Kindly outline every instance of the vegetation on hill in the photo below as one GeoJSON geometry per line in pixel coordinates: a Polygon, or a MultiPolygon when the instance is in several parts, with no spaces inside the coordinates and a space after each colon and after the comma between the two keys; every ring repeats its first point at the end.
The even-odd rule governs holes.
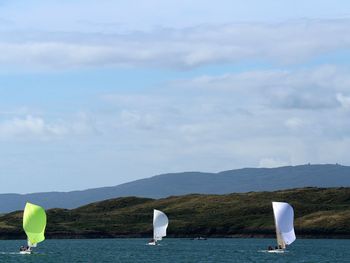
{"type": "MultiPolygon", "coordinates": [[[[208,236],[212,237],[257,236],[274,236],[275,231],[271,201],[284,201],[289,203],[294,207],[295,215],[295,228],[297,236],[322,237],[350,237],[350,188],[304,188],[271,192],[256,192],[222,195],[203,195],[195,194],[183,196],[175,196],[157,200],[146,198],[129,197],[112,199],[87,205],[76,209],[51,209],[47,211],[48,221],[46,236],[50,238],[142,237],[152,237],[152,223],[153,209],[163,210],[168,216],[170,221],[168,231],[169,236],[180,237],[208,236]]],[[[25,238],[22,228],[22,211],[18,211],[0,216],[0,238],[25,238]]]]}

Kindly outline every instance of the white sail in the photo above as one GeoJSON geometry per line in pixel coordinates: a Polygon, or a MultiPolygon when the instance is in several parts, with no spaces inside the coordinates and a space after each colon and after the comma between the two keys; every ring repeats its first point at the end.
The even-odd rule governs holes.
{"type": "Polygon", "coordinates": [[[164,237],[166,236],[166,232],[168,225],[168,217],[162,212],[158,210],[154,210],[153,224],[154,230],[154,240],[158,241],[162,239],[162,237],[164,237]]]}
{"type": "Polygon", "coordinates": [[[284,249],[286,248],[286,244],[283,239],[281,233],[281,232],[277,226],[276,227],[276,231],[277,243],[279,248],[284,249]]]}
{"type": "Polygon", "coordinates": [[[27,240],[27,245],[30,247],[37,247],[37,243],[34,244],[29,241],[31,240],[27,240]]]}
{"type": "Polygon", "coordinates": [[[277,241],[279,246],[284,249],[285,247],[295,241],[296,238],[294,230],[294,212],[292,206],[287,203],[281,202],[272,202],[273,209],[275,222],[276,230],[277,241]]]}

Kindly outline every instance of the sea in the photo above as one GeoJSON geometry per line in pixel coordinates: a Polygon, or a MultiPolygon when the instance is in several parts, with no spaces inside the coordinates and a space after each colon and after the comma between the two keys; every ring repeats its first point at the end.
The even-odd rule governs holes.
{"type": "Polygon", "coordinates": [[[212,238],[205,240],[197,240],[170,238],[164,238],[159,246],[147,246],[147,239],[135,239],[94,239],[46,240],[39,244],[33,255],[22,255],[18,253],[20,245],[25,245],[25,240],[20,240],[0,241],[0,262],[9,263],[14,262],[19,263],[23,262],[68,263],[100,263],[104,262],[147,263],[161,262],[170,263],[204,263],[237,262],[306,262],[314,263],[331,262],[350,262],[350,240],[330,239],[297,239],[288,249],[285,253],[281,254],[268,253],[266,249],[270,245],[275,245],[275,239],[252,239],[234,238],[220,239],[212,238]]]}

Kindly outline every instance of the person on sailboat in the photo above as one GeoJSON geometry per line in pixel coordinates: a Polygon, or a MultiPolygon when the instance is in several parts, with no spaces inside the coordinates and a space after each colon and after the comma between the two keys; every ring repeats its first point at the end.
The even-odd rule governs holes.
{"type": "Polygon", "coordinates": [[[273,250],[273,247],[272,246],[268,246],[268,250],[273,250]]]}
{"type": "Polygon", "coordinates": [[[20,252],[23,251],[30,252],[31,251],[31,247],[27,246],[21,246],[20,248],[20,252]]]}

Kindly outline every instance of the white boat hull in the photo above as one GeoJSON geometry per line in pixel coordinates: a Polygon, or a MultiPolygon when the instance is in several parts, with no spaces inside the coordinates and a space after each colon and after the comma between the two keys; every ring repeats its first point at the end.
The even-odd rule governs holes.
{"type": "Polygon", "coordinates": [[[18,253],[23,254],[32,254],[32,251],[21,251],[18,253]]]}
{"type": "Polygon", "coordinates": [[[271,253],[285,253],[286,251],[282,249],[275,249],[273,250],[269,250],[266,252],[271,253]]]}
{"type": "Polygon", "coordinates": [[[158,245],[156,242],[150,242],[147,244],[153,246],[158,245]]]}

